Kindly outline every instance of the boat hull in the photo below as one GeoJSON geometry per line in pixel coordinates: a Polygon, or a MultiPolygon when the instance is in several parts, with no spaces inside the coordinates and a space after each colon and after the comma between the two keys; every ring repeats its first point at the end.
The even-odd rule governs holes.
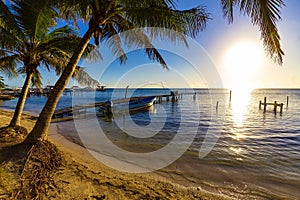
{"type": "Polygon", "coordinates": [[[114,105],[111,102],[106,105],[108,106],[104,106],[100,108],[99,109],[99,115],[102,116],[108,116],[108,114],[109,114],[107,110],[111,110],[113,114],[125,113],[123,112],[127,110],[130,112],[128,113],[143,111],[152,106],[157,98],[154,96],[151,97],[147,97],[131,101],[125,103],[121,103],[114,105]],[[109,107],[112,109],[107,109],[107,107],[109,107]]]}

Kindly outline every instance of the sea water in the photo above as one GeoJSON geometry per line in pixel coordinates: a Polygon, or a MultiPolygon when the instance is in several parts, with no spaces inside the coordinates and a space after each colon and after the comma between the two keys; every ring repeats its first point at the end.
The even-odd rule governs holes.
{"type": "MultiPolygon", "coordinates": [[[[269,198],[273,197],[263,194],[264,189],[272,192],[274,198],[282,198],[295,199],[300,198],[300,146],[300,90],[294,89],[258,89],[251,91],[233,91],[230,102],[228,90],[209,89],[173,89],[183,93],[197,93],[196,98],[192,94],[184,95],[176,102],[164,102],[154,105],[150,110],[129,115],[123,119],[127,132],[134,131],[135,127],[130,127],[129,120],[142,129],[153,123],[153,136],[149,138],[135,138],[130,135],[132,143],[157,146],[167,145],[175,137],[179,130],[185,133],[185,139],[176,142],[181,145],[192,138],[193,142],[189,146],[188,151],[195,154],[190,165],[204,164],[218,168],[219,177],[214,177],[215,183],[229,182],[237,185],[241,184],[238,189],[247,196],[247,189],[242,189],[250,185],[255,186],[262,192],[256,194],[249,192],[255,198],[269,198]],[[202,158],[198,158],[198,153],[208,133],[218,135],[216,143],[208,154],[202,158]],[[267,97],[267,102],[273,102],[284,103],[283,112],[275,114],[272,106],[268,106],[266,112],[259,109],[259,101],[263,101],[264,97],[267,97]],[[155,127],[155,123],[160,124],[164,122],[159,131],[155,127]],[[289,96],[288,108],[286,101],[289,96]],[[214,129],[217,123],[219,128],[214,129]],[[219,121],[223,122],[221,128],[219,121]]],[[[83,104],[122,98],[133,96],[146,96],[170,94],[170,89],[129,89],[126,93],[125,89],[108,89],[103,92],[83,92],[65,93],[61,98],[56,109],[72,106],[72,104],[83,104]]],[[[48,98],[33,96],[27,99],[24,110],[38,114],[48,98]]],[[[104,130],[116,130],[110,135],[111,140],[116,137],[129,139],[118,124],[113,121],[98,120],[104,130]]],[[[17,99],[0,103],[0,106],[9,109],[14,109],[17,99]]],[[[197,175],[197,169],[192,175],[200,180],[206,175],[197,175]]],[[[90,112],[95,111],[91,108],[90,112]]]]}

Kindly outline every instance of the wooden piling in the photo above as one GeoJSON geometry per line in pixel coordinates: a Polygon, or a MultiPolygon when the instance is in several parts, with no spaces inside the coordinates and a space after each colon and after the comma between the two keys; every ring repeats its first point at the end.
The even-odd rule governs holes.
{"type": "Polygon", "coordinates": [[[193,96],[193,100],[196,100],[196,91],[193,96]]]}
{"type": "Polygon", "coordinates": [[[259,101],[259,108],[261,111],[261,107],[262,101],[259,101]]]}
{"type": "Polygon", "coordinates": [[[286,107],[287,109],[289,102],[289,96],[287,96],[286,107]]]}
{"type": "Polygon", "coordinates": [[[281,103],[280,106],[280,112],[282,115],[283,107],[283,103],[281,103]]]}
{"type": "Polygon", "coordinates": [[[232,95],[232,90],[230,90],[229,101],[229,103],[231,103],[232,95]]]}
{"type": "Polygon", "coordinates": [[[266,97],[264,97],[264,112],[266,112],[267,102],[266,97]]]}
{"type": "Polygon", "coordinates": [[[173,103],[174,101],[175,103],[175,96],[173,95],[171,99],[173,103]]]}
{"type": "Polygon", "coordinates": [[[282,113],[283,109],[283,105],[284,105],[283,103],[279,103],[276,101],[273,102],[275,103],[267,103],[266,98],[265,96],[264,98],[264,102],[263,104],[260,100],[259,103],[259,109],[261,109],[261,105],[264,105],[264,112],[266,112],[266,109],[267,105],[272,105],[274,106],[273,110],[276,116],[277,110],[278,105],[280,108],[280,113],[282,113]]]}
{"type": "Polygon", "coordinates": [[[276,115],[277,112],[277,101],[274,101],[274,111],[276,115]]]}
{"type": "Polygon", "coordinates": [[[216,110],[218,110],[219,101],[217,101],[216,106],[216,110]]]}

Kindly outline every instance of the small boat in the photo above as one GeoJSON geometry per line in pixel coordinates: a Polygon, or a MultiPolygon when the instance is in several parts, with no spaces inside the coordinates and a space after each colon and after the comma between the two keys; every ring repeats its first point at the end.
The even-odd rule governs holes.
{"type": "MultiPolygon", "coordinates": [[[[128,108],[129,106],[129,111],[139,110],[142,109],[146,108],[151,107],[156,99],[156,96],[149,96],[151,97],[146,97],[139,99],[131,101],[129,101],[129,103],[128,108]]],[[[123,111],[124,109],[124,104],[122,105],[123,107],[123,111]]]]}
{"type": "Polygon", "coordinates": [[[96,89],[96,91],[101,91],[101,92],[105,91],[105,86],[98,85],[96,89]]]}
{"type": "Polygon", "coordinates": [[[149,96],[151,97],[146,97],[133,100],[128,102],[120,103],[113,105],[114,104],[110,101],[107,101],[106,103],[107,105],[105,106],[101,106],[98,110],[99,117],[100,116],[111,116],[112,113],[122,113],[126,110],[128,109],[130,113],[131,112],[136,112],[144,110],[152,106],[154,103],[156,99],[156,96],[149,96]]]}

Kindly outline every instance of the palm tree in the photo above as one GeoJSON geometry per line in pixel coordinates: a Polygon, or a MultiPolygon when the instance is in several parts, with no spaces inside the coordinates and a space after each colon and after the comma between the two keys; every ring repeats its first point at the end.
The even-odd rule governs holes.
{"type": "MultiPolygon", "coordinates": [[[[59,98],[71,76],[84,50],[92,37],[94,37],[96,46],[101,41],[107,40],[110,36],[119,34],[124,31],[133,29],[139,27],[159,27],[165,29],[172,29],[181,33],[194,36],[205,27],[208,15],[202,7],[193,8],[188,10],[180,11],[176,9],[175,0],[72,0],[59,1],[59,7],[65,15],[72,18],[76,21],[80,17],[89,22],[89,27],[76,48],[73,55],[55,86],[32,131],[24,142],[35,142],[46,138],[51,118],[59,98]]],[[[228,18],[231,23],[233,19],[233,7],[238,5],[241,13],[246,14],[250,16],[254,25],[259,25],[263,41],[267,50],[274,59],[281,65],[283,53],[280,44],[280,38],[276,27],[276,23],[280,18],[280,8],[284,5],[282,0],[221,0],[224,16],[228,18]]],[[[124,41],[127,45],[133,43],[141,47],[152,46],[144,49],[150,58],[160,62],[163,67],[167,67],[163,59],[157,50],[151,44],[149,39],[144,32],[137,32],[124,41]]],[[[110,45],[120,57],[121,63],[127,59],[122,48],[122,38],[120,38],[110,45]]],[[[175,41],[181,41],[185,39],[182,35],[177,35],[173,38],[169,38],[175,41]]],[[[161,33],[151,33],[150,35],[156,37],[169,37],[161,33]]]]}
{"type": "Polygon", "coordinates": [[[52,1],[39,0],[34,2],[30,1],[13,1],[12,5],[10,10],[1,0],[0,5],[1,13],[3,16],[0,20],[0,37],[1,35],[0,43],[2,48],[0,51],[0,65],[4,68],[5,66],[9,68],[17,68],[18,64],[22,64],[22,67],[18,71],[19,73],[27,75],[26,76],[14,114],[9,126],[14,127],[20,124],[21,116],[31,82],[36,86],[41,86],[41,76],[38,70],[38,66],[45,66],[49,71],[51,67],[58,71],[64,67],[64,63],[68,62],[74,46],[78,43],[79,37],[67,26],[57,28],[49,32],[49,28],[55,25],[55,18],[57,14],[52,6],[52,1]]]}
{"type": "MultiPolygon", "coordinates": [[[[25,140],[25,142],[33,143],[46,138],[51,119],[59,99],[63,91],[76,68],[76,66],[92,37],[94,37],[96,45],[99,45],[100,41],[104,41],[108,39],[114,34],[117,38],[119,33],[141,27],[159,27],[167,29],[172,29],[181,33],[175,36],[170,36],[173,41],[184,41],[184,34],[194,36],[205,28],[208,15],[203,8],[199,7],[187,10],[177,10],[173,1],[169,0],[164,1],[160,0],[88,0],[65,0],[59,2],[59,7],[64,15],[76,19],[80,17],[88,22],[88,28],[75,50],[69,62],[65,68],[62,74],[56,83],[32,131],[25,140]]],[[[128,45],[133,44],[142,47],[146,47],[145,51],[151,59],[158,61],[164,68],[168,67],[160,54],[151,43],[145,32],[140,31],[136,31],[135,34],[127,35],[127,39],[123,41],[128,45]]],[[[112,52],[119,56],[121,63],[125,63],[126,57],[122,46],[122,37],[113,41],[110,45],[112,52]]],[[[156,33],[152,33],[152,37],[169,37],[162,32],[160,34],[156,33]]]]}

